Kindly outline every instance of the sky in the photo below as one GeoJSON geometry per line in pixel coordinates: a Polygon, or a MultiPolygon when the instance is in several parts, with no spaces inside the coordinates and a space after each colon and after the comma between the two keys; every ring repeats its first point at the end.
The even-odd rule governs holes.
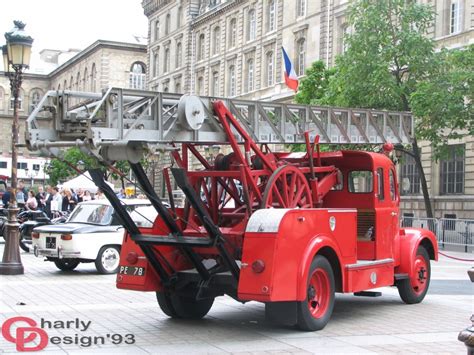
{"type": "MultiPolygon", "coordinates": [[[[26,24],[25,31],[34,38],[32,51],[37,54],[43,49],[53,49],[66,50],[71,48],[83,50],[98,39],[130,42],[134,42],[134,36],[147,37],[147,18],[143,13],[142,0],[81,0],[77,1],[65,0],[16,0],[8,1],[8,5],[0,11],[0,45],[5,44],[5,39],[3,34],[13,28],[13,20],[20,20],[26,24]]],[[[147,43],[143,39],[142,43],[147,43]]]]}

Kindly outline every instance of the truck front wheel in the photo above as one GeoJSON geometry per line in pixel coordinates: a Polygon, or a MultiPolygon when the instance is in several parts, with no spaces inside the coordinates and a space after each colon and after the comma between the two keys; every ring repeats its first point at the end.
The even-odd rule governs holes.
{"type": "Polygon", "coordinates": [[[333,311],[335,299],[335,283],[333,270],[328,260],[324,256],[318,255],[313,259],[310,268],[307,283],[307,293],[306,300],[299,302],[297,306],[298,312],[298,326],[301,330],[310,331],[314,331],[323,329],[329,321],[333,311]]]}
{"type": "Polygon", "coordinates": [[[171,318],[190,319],[201,319],[208,313],[212,306],[215,298],[209,298],[197,300],[192,296],[184,296],[172,293],[157,292],[157,297],[158,303],[162,311],[171,318]]]}
{"type": "Polygon", "coordinates": [[[406,304],[413,304],[420,303],[424,298],[428,290],[430,282],[431,271],[430,266],[430,261],[428,253],[423,246],[419,246],[412,268],[413,267],[412,276],[406,279],[398,280],[396,284],[401,298],[406,304]]]}

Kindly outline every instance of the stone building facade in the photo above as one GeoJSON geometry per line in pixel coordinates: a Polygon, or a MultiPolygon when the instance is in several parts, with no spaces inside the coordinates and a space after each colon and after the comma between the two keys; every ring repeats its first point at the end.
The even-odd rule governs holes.
{"type": "MultiPolygon", "coordinates": [[[[235,97],[259,100],[291,100],[294,93],[285,86],[281,46],[290,54],[297,75],[302,77],[306,68],[315,60],[322,60],[329,66],[334,64],[336,56],[344,51],[344,34],[352,30],[347,26],[346,13],[348,0],[188,0],[142,0],[144,11],[149,20],[148,79],[150,89],[215,96],[235,97]]],[[[421,142],[424,170],[426,174],[436,217],[474,218],[474,138],[470,136],[460,140],[450,142],[451,148],[450,156],[438,162],[433,162],[429,142],[421,142]]],[[[435,6],[436,20],[430,34],[436,41],[439,47],[458,48],[474,43],[474,0],[420,0],[435,6]]],[[[405,181],[402,202],[403,213],[421,216],[425,215],[418,174],[412,160],[408,156],[403,158],[400,167],[400,182],[405,181]]]]}
{"type": "MultiPolygon", "coordinates": [[[[24,136],[25,120],[48,90],[68,90],[98,92],[110,86],[144,89],[146,88],[146,74],[147,50],[146,45],[98,40],[84,50],[80,51],[65,62],[59,65],[56,58],[61,51],[49,50],[44,50],[40,52],[45,68],[54,68],[48,72],[39,74],[35,71],[44,72],[44,69],[25,73],[20,94],[20,129],[19,142],[24,144],[24,136]]],[[[13,99],[11,95],[9,79],[0,71],[0,174],[10,175],[11,165],[11,130],[13,111],[13,99]]],[[[18,160],[19,161],[18,178],[30,178],[36,181],[44,180],[47,176],[42,168],[47,163],[46,159],[39,157],[25,149],[20,149],[18,160]]]]}

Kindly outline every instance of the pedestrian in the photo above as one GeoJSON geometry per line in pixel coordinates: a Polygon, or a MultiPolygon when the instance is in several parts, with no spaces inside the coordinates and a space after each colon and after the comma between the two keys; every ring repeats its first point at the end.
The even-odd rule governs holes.
{"type": "Polygon", "coordinates": [[[59,191],[58,186],[57,188],[56,186],[52,188],[52,192],[51,209],[51,214],[52,214],[61,210],[62,206],[62,199],[63,199],[59,191]]]}
{"type": "Polygon", "coordinates": [[[53,191],[51,186],[49,184],[46,188],[45,201],[45,205],[44,212],[49,216],[47,217],[52,218],[51,211],[51,202],[53,198],[53,191]]]}
{"type": "Polygon", "coordinates": [[[82,198],[83,201],[88,201],[92,200],[92,198],[91,194],[89,190],[85,190],[84,193],[84,194],[82,198]]]}
{"type": "Polygon", "coordinates": [[[77,201],[78,203],[83,202],[84,194],[84,192],[82,188],[79,188],[77,191],[76,198],[77,196],[77,201]]]}
{"type": "Polygon", "coordinates": [[[101,189],[98,189],[95,195],[95,199],[99,200],[104,199],[105,199],[105,197],[101,189]]]}
{"type": "Polygon", "coordinates": [[[65,211],[70,212],[74,209],[77,204],[77,199],[74,195],[70,189],[66,188],[64,190],[64,196],[62,202],[62,211],[65,212],[65,211]]]}
{"type": "Polygon", "coordinates": [[[126,196],[124,190],[125,189],[119,189],[121,190],[117,193],[117,197],[120,199],[122,199],[126,198],[126,196]]]}
{"type": "Polygon", "coordinates": [[[9,206],[11,195],[11,189],[9,186],[4,193],[2,197],[3,208],[7,209],[9,206]]]}
{"type": "Polygon", "coordinates": [[[46,202],[46,194],[44,191],[43,185],[38,187],[38,192],[35,197],[37,201],[38,209],[44,211],[46,202]]]}
{"type": "Polygon", "coordinates": [[[38,206],[38,203],[33,190],[30,190],[28,193],[28,198],[26,202],[25,207],[28,210],[36,210],[38,206]]]}

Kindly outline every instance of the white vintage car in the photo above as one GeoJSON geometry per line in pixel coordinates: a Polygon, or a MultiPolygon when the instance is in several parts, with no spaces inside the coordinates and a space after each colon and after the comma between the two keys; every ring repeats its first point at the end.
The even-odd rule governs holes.
{"type": "MultiPolygon", "coordinates": [[[[60,270],[67,271],[73,270],[81,263],[94,262],[99,273],[106,274],[117,273],[119,265],[120,250],[124,234],[124,229],[108,200],[96,200],[79,203],[65,224],[48,225],[35,228],[32,233],[32,246],[36,257],[46,257],[46,261],[52,261],[60,270]]],[[[127,205],[127,210],[138,227],[151,227],[156,217],[157,213],[148,200],[140,199],[120,200],[127,205]]]]}

